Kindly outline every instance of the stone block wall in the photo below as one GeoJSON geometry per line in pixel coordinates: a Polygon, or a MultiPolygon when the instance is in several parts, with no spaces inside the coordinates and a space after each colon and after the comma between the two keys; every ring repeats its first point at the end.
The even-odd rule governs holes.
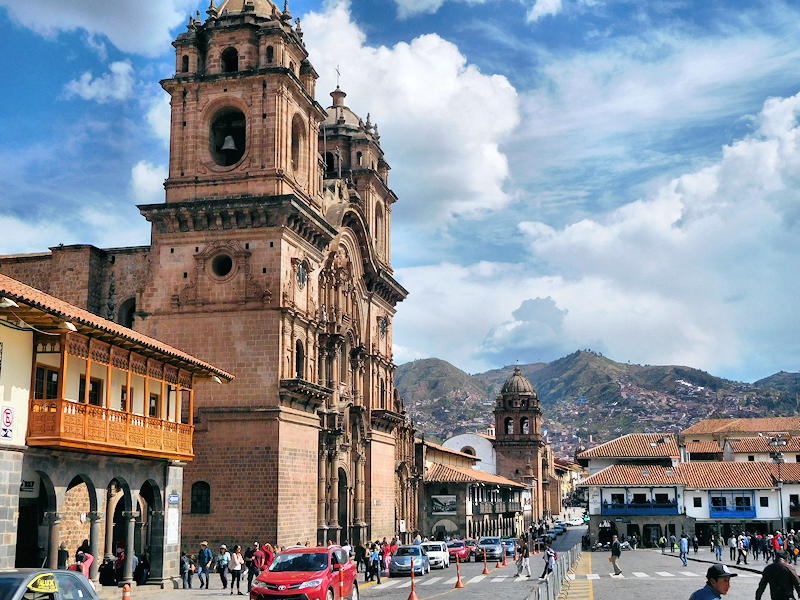
{"type": "Polygon", "coordinates": [[[9,569],[14,568],[15,562],[20,483],[22,474],[22,466],[23,456],[22,452],[15,450],[0,450],[0,569],[9,569]]]}

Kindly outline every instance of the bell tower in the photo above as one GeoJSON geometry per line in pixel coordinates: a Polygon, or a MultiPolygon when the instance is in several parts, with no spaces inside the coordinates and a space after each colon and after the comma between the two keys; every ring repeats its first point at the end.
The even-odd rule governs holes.
{"type": "Polygon", "coordinates": [[[186,31],[173,42],[176,52],[176,75],[160,82],[171,98],[171,127],[169,177],[165,183],[167,203],[225,195],[276,195],[295,194],[317,208],[321,205],[322,173],[318,163],[318,132],[325,113],[314,97],[317,74],[308,59],[299,19],[292,20],[287,1],[282,11],[269,0],[226,0],[218,6],[211,0],[205,22],[190,16],[186,31]]]}

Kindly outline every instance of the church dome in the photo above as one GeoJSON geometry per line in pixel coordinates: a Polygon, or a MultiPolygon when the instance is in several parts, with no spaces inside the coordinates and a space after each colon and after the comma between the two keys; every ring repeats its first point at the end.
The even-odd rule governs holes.
{"type": "Polygon", "coordinates": [[[512,375],[503,385],[501,391],[502,395],[510,394],[515,395],[537,395],[531,383],[522,373],[519,367],[515,367],[514,373],[512,375]]]}
{"type": "Polygon", "coordinates": [[[273,13],[273,10],[277,8],[275,4],[269,0],[225,0],[216,8],[221,16],[226,10],[228,14],[247,12],[252,12],[260,16],[270,17],[273,13]]]}

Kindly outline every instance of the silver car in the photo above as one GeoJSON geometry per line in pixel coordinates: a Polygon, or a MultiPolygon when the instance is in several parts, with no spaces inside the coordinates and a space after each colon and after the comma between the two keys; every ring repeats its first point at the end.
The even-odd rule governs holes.
{"type": "Polygon", "coordinates": [[[389,576],[394,577],[400,575],[411,575],[411,561],[413,557],[413,567],[415,575],[423,575],[430,572],[431,568],[429,558],[423,547],[418,545],[408,545],[404,546],[400,546],[391,559],[389,566],[389,576]]]}
{"type": "Polygon", "coordinates": [[[482,561],[485,555],[487,560],[501,560],[503,557],[503,546],[499,537],[483,537],[479,539],[478,544],[475,550],[475,557],[476,561],[482,561]]]}

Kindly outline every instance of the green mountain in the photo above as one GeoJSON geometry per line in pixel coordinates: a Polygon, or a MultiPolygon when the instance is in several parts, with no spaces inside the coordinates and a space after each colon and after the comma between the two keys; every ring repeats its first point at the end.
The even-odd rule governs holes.
{"type": "MultiPolygon", "coordinates": [[[[628,432],[679,431],[704,418],[747,417],[770,415],[778,416],[799,414],[800,374],[781,372],[752,384],[737,382],[716,377],[704,371],[682,366],[657,366],[620,363],[591,351],[579,351],[552,362],[517,365],[536,388],[540,398],[551,443],[560,456],[570,456],[578,445],[606,441],[628,432]]],[[[499,389],[513,371],[513,366],[471,375],[440,359],[423,359],[397,366],[395,383],[418,430],[429,438],[441,440],[456,434],[472,431],[483,431],[494,422],[493,410],[499,389]]]]}

